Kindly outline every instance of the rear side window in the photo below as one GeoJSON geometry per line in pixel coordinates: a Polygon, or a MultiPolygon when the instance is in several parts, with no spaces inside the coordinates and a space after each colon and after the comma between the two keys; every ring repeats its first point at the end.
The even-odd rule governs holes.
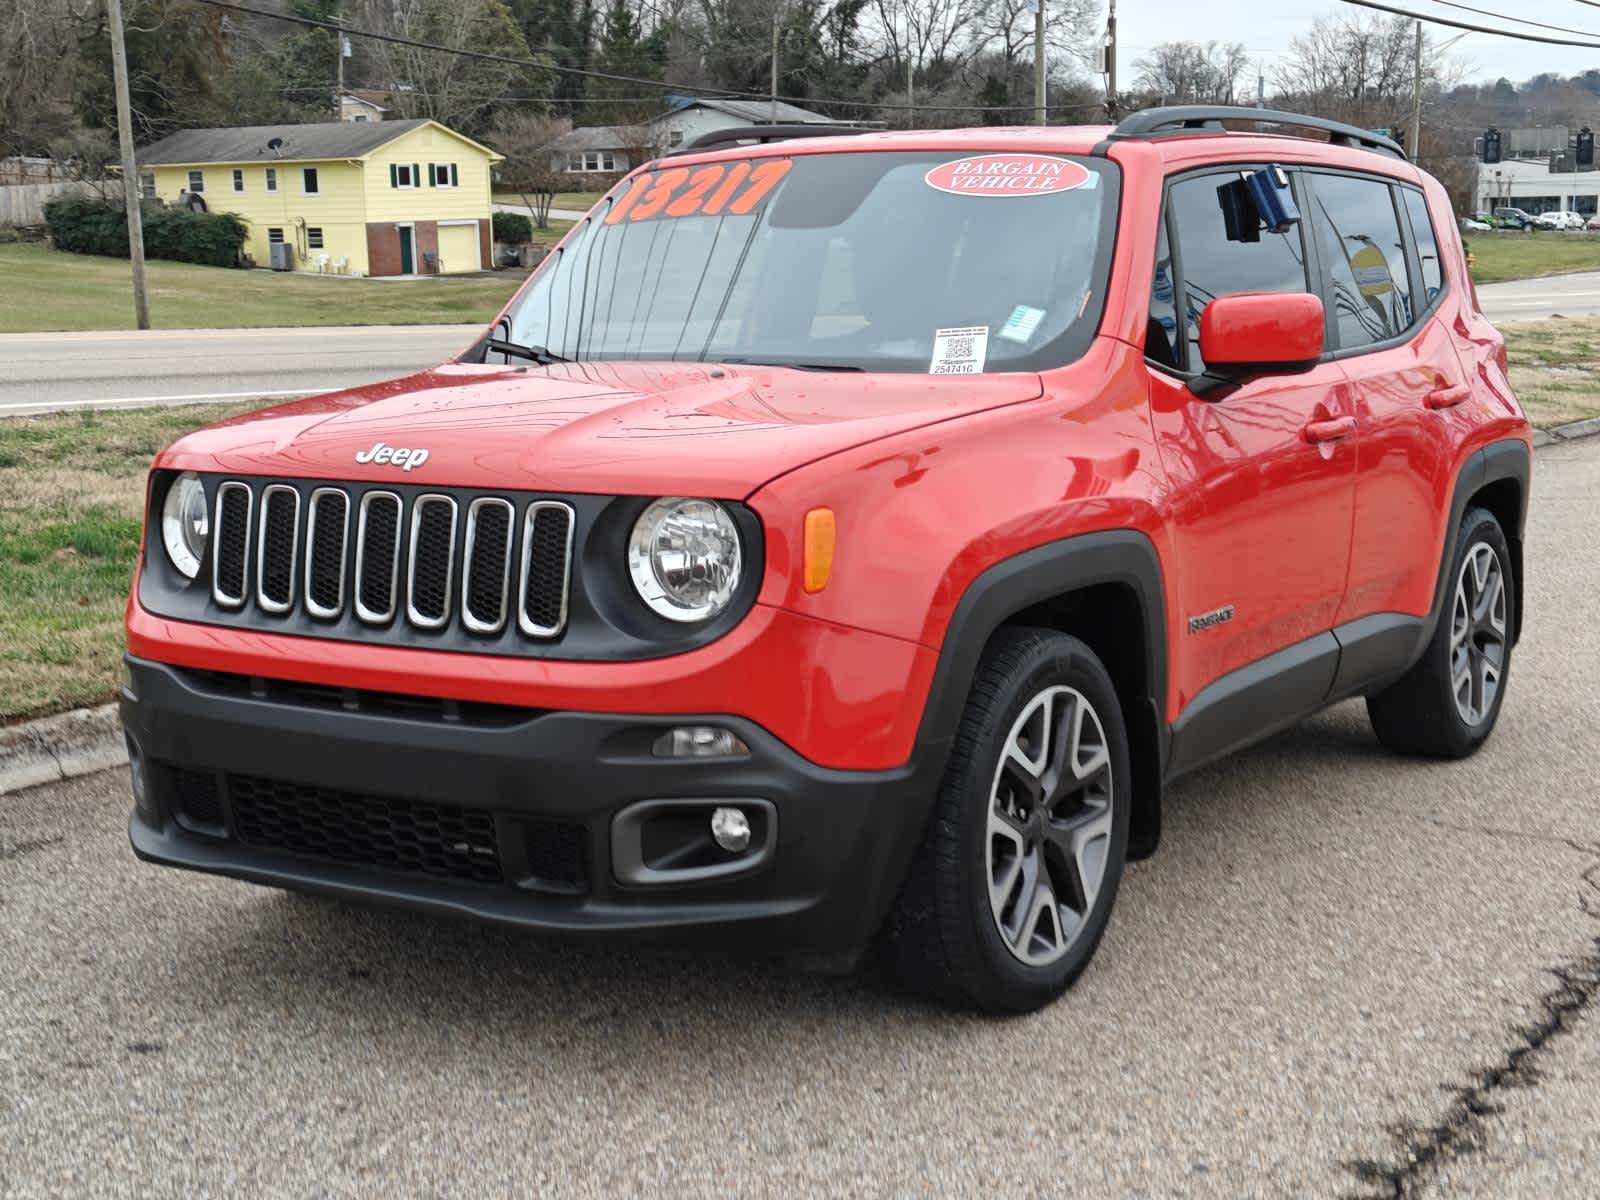
{"type": "Polygon", "coordinates": [[[1404,244],[1389,183],[1371,178],[1313,173],[1310,178],[1313,201],[1308,216],[1329,283],[1325,302],[1331,306],[1337,347],[1346,350],[1383,342],[1402,335],[1412,323],[1410,289],[1404,244]]]}
{"type": "Polygon", "coordinates": [[[1242,220],[1237,199],[1241,176],[1238,171],[1182,179],[1171,187],[1168,201],[1175,229],[1177,266],[1182,278],[1176,302],[1189,353],[1184,364],[1191,371],[1198,370],[1198,322],[1207,303],[1219,296],[1241,292],[1298,293],[1308,291],[1304,251],[1298,225],[1280,234],[1263,229],[1251,206],[1242,220]]]}
{"type": "Polygon", "coordinates": [[[1439,249],[1423,193],[1404,187],[1401,192],[1408,215],[1419,261],[1425,304],[1431,304],[1442,289],[1443,279],[1439,249]]]}

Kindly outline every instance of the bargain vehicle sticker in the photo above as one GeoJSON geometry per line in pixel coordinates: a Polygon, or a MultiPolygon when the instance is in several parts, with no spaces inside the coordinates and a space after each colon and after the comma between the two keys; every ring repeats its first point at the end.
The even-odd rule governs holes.
{"type": "Polygon", "coordinates": [[[985,363],[989,330],[987,325],[983,326],[936,329],[929,374],[981,374],[985,363]]]}
{"type": "Polygon", "coordinates": [[[665,218],[726,215],[743,216],[755,210],[792,168],[792,159],[768,159],[714,164],[698,167],[670,167],[639,175],[613,203],[604,221],[608,225],[665,218]]]}
{"type": "Polygon", "coordinates": [[[970,156],[935,166],[925,174],[925,183],[934,189],[958,195],[1008,197],[1017,197],[1056,193],[1089,186],[1095,177],[1087,168],[1070,160],[1051,156],[1017,153],[998,153],[970,156]]]}

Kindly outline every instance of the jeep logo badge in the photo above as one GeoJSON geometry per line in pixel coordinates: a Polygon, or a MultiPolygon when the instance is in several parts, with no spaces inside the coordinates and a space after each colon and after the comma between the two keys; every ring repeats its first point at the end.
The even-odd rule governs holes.
{"type": "Polygon", "coordinates": [[[355,459],[358,463],[365,464],[370,463],[379,465],[388,464],[395,465],[408,472],[424,464],[429,456],[429,450],[421,448],[411,449],[392,447],[380,440],[369,449],[356,454],[355,459]]]}

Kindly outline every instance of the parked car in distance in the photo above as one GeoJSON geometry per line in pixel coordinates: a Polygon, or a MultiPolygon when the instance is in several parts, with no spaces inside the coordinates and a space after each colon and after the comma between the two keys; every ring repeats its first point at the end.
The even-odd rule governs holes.
{"type": "Polygon", "coordinates": [[[1600,231],[1600,212],[1587,219],[1584,226],[1585,230],[1590,231],[1600,231]]]}
{"type": "MultiPolygon", "coordinates": [[[[131,764],[131,845],[141,859],[266,884],[594,938],[674,939],[845,971],[872,949],[916,992],[989,1013],[1027,1012],[1053,1000],[1086,968],[1106,932],[1126,864],[1156,851],[1168,783],[1340,700],[1363,697],[1377,744],[1441,761],[1472,755],[1495,729],[1519,632],[1532,433],[1508,380],[1504,341],[1479,309],[1446,190],[1383,135],[1324,119],[1245,108],[1190,106],[1137,112],[1118,125],[779,134],[769,125],[717,131],[633,171],[580,221],[470,349],[418,375],[251,412],[185,436],[153,461],[120,702],[131,764]],[[1263,119],[1319,136],[1225,130],[1263,119]]],[[[1281,843],[1216,854],[1219,889],[1239,869],[1273,872],[1281,843]]],[[[1329,819],[1310,773],[1302,790],[1239,801],[1329,819]]],[[[1141,924],[1204,902],[1168,881],[1142,897],[1141,924]]],[[[1405,831],[1411,815],[1375,788],[1357,819],[1405,831]]],[[[175,929],[160,890],[132,897],[153,929],[175,929]]],[[[1183,830],[1199,822],[1216,775],[1184,796],[1183,830]]],[[[1354,737],[1343,727],[1317,737],[1317,759],[1354,737]]],[[[1151,962],[1151,986],[1171,986],[1173,962],[1151,962]]],[[[1439,781],[1439,811],[1470,779],[1439,781]]],[[[230,946],[263,926],[240,920],[230,946]]]]}
{"type": "Polygon", "coordinates": [[[1553,210],[1538,215],[1534,220],[1537,228],[1564,231],[1584,229],[1584,218],[1576,212],[1559,210],[1553,210]]]}
{"type": "Polygon", "coordinates": [[[1461,218],[1460,223],[1462,230],[1470,232],[1492,232],[1494,228],[1492,224],[1480,218],[1461,218]]]}
{"type": "Polygon", "coordinates": [[[1522,230],[1528,230],[1533,228],[1535,224],[1535,217],[1520,208],[1510,207],[1499,207],[1493,210],[1493,216],[1498,227],[1522,230]]]}

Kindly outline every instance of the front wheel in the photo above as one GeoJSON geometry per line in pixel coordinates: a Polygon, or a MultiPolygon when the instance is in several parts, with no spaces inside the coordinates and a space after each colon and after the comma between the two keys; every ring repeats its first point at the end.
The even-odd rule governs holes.
{"type": "Polygon", "coordinates": [[[892,969],[913,989],[949,1003],[1002,1014],[1032,1011],[1057,998],[1087,966],[1106,927],[1124,866],[1131,800],[1128,741],[1114,686],[1097,656],[1079,639],[1040,629],[1003,629],[985,650],[924,839],[886,928],[886,947],[892,969]]]}

